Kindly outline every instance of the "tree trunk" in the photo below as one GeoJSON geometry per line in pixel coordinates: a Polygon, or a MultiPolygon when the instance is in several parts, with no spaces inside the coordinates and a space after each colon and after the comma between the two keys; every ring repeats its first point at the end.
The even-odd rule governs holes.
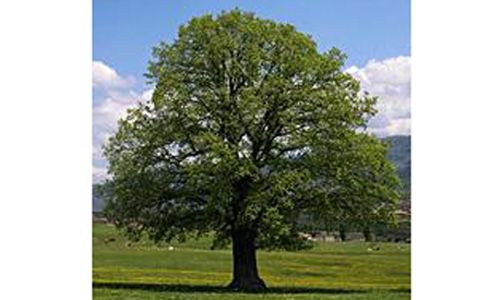
{"type": "Polygon", "coordinates": [[[339,228],[339,232],[341,241],[346,241],[346,235],[347,229],[345,225],[344,224],[340,224],[339,228]]]}
{"type": "Polygon", "coordinates": [[[256,255],[255,238],[255,234],[248,230],[234,230],[232,234],[233,279],[228,287],[232,289],[246,291],[258,291],[266,289],[266,286],[263,280],[258,275],[256,255]]]}
{"type": "Polygon", "coordinates": [[[365,227],[363,230],[363,234],[366,242],[372,242],[374,239],[374,237],[370,229],[370,227],[365,227]]]}

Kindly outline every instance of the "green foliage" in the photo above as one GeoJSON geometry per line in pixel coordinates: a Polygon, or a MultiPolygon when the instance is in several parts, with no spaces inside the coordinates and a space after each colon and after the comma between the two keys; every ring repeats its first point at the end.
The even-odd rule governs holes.
{"type": "Polygon", "coordinates": [[[141,104],[120,121],[119,129],[106,146],[105,154],[110,164],[112,195],[107,202],[107,212],[118,226],[137,238],[144,232],[155,241],[185,239],[189,236],[215,231],[215,246],[226,244],[232,230],[243,229],[256,233],[259,248],[298,249],[305,245],[298,239],[297,219],[303,211],[324,219],[348,219],[354,222],[389,219],[396,205],[398,182],[393,166],[386,159],[387,146],[363,131],[368,119],[375,114],[375,98],[360,92],[359,82],[341,70],[346,56],[335,48],[320,54],[313,40],[307,35],[297,32],[292,26],[258,18],[252,14],[234,10],[215,17],[208,15],[196,18],[180,28],[177,39],[172,44],[162,43],[156,47],[146,75],[155,88],[152,100],[141,104]]]}

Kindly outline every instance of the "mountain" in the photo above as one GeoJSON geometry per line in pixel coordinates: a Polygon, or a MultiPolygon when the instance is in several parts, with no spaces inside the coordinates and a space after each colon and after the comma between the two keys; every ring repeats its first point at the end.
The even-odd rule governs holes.
{"type": "Polygon", "coordinates": [[[411,192],[411,136],[406,136],[398,135],[396,136],[391,136],[381,139],[384,141],[389,143],[390,147],[388,155],[388,159],[393,162],[397,169],[398,175],[402,183],[405,194],[409,195],[411,192]]]}

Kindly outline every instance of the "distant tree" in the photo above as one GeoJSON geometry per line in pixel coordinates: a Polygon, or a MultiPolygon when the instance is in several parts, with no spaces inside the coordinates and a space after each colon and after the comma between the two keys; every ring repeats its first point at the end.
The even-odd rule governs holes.
{"type": "Polygon", "coordinates": [[[347,237],[347,227],[345,223],[340,223],[339,226],[338,231],[339,229],[339,236],[341,241],[346,241],[347,237]]]}
{"type": "Polygon", "coordinates": [[[300,249],[304,242],[298,236],[297,223],[301,212],[323,218],[332,218],[339,214],[356,215],[359,210],[372,212],[367,217],[377,216],[389,218],[397,198],[395,169],[385,160],[386,146],[362,131],[369,117],[375,114],[375,98],[360,92],[359,82],[342,70],[346,56],[335,48],[320,54],[311,38],[295,30],[293,26],[257,18],[252,14],[234,10],[215,17],[207,15],[193,19],[186,25],[180,27],[177,39],[170,44],[162,43],[154,49],[147,76],[154,87],[153,100],[142,103],[119,122],[119,129],[106,146],[105,153],[110,165],[112,196],[107,202],[107,214],[132,237],[138,237],[144,232],[154,241],[182,240],[191,235],[197,236],[210,232],[215,233],[214,247],[232,243],[233,261],[233,279],[228,287],[239,290],[258,290],[266,288],[258,274],[255,249],[300,249]]]}

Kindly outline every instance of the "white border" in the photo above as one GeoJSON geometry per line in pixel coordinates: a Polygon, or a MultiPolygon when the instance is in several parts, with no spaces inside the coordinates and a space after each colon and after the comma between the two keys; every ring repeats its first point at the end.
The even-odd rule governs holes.
{"type": "MultiPolygon", "coordinates": [[[[1,182],[0,197],[0,225],[2,244],[0,251],[0,299],[91,299],[91,291],[91,5],[90,1],[0,1],[0,23],[1,39],[0,66],[2,89],[0,125],[1,134],[0,161],[1,182]]],[[[499,195],[498,94],[499,46],[498,42],[499,12],[497,1],[458,1],[412,0],[412,48],[413,208],[412,299],[494,299],[498,293],[499,246],[498,239],[500,200],[499,195]]]]}
{"type": "Polygon", "coordinates": [[[91,1],[80,1],[47,0],[43,1],[0,1],[0,65],[2,93],[0,111],[0,170],[1,174],[0,193],[0,237],[2,241],[0,248],[0,299],[91,299],[91,106],[91,1]]]}
{"type": "Polygon", "coordinates": [[[412,269],[412,299],[498,299],[499,241],[498,237],[500,204],[499,190],[499,128],[498,121],[499,103],[498,96],[499,78],[498,74],[500,49],[498,41],[498,29],[500,25],[498,1],[431,1],[413,0],[412,11],[412,175],[413,182],[412,205],[412,269]]]}

